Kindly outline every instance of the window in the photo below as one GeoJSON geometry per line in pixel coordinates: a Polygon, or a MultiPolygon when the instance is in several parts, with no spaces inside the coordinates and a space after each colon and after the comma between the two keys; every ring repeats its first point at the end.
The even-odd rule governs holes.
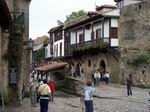
{"type": "Polygon", "coordinates": [[[79,40],[80,44],[82,42],[84,42],[84,38],[83,34],[79,34],[79,40]]]}
{"type": "Polygon", "coordinates": [[[56,57],[58,57],[58,44],[56,47],[56,57]]]}
{"type": "Polygon", "coordinates": [[[97,29],[96,32],[96,39],[102,38],[101,37],[101,29],[97,29]]]}
{"type": "Polygon", "coordinates": [[[110,38],[118,38],[118,28],[114,27],[111,27],[110,32],[110,38]]]}
{"type": "Polygon", "coordinates": [[[62,43],[60,43],[60,56],[62,56],[62,43]]]}

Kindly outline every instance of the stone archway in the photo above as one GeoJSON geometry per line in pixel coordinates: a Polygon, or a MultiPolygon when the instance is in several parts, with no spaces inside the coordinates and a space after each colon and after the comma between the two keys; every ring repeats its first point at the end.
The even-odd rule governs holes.
{"type": "Polygon", "coordinates": [[[105,73],[106,71],[106,65],[104,60],[101,60],[100,63],[100,68],[99,66],[100,70],[101,73],[105,73]]]}

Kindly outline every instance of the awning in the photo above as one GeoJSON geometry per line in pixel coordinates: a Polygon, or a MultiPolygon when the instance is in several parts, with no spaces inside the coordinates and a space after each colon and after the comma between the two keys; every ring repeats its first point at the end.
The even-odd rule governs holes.
{"type": "Polygon", "coordinates": [[[64,68],[67,64],[68,63],[51,63],[53,64],[49,64],[35,68],[35,70],[44,72],[48,72],[58,70],[63,70],[64,68]]]}

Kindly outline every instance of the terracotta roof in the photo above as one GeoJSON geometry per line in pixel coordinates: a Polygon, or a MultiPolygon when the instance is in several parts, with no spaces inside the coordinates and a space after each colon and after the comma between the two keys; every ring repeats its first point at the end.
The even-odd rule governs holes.
{"type": "Polygon", "coordinates": [[[35,70],[44,72],[48,72],[56,70],[60,70],[64,68],[67,64],[67,63],[62,62],[60,63],[55,63],[49,64],[35,68],[35,70]]]}

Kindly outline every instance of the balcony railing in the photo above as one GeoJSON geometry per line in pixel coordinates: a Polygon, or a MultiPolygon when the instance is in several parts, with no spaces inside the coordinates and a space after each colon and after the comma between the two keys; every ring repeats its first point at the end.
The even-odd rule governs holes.
{"type": "Polygon", "coordinates": [[[74,44],[69,45],[68,48],[66,48],[65,52],[66,50],[66,55],[73,55],[71,54],[75,51],[78,51],[81,50],[79,51],[83,50],[81,51],[87,50],[93,48],[97,49],[101,49],[103,46],[101,45],[104,45],[105,48],[105,45],[109,46],[110,44],[110,38],[99,38],[101,39],[96,39],[88,41],[86,41],[74,44]]]}

